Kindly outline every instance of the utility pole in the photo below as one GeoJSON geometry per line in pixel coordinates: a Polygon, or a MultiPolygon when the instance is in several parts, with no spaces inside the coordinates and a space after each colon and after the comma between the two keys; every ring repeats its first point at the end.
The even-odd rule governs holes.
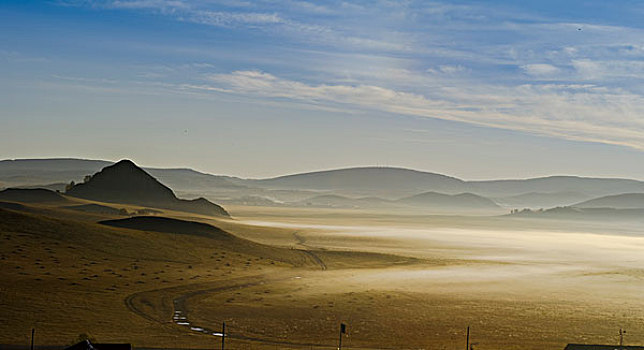
{"type": "Polygon", "coordinates": [[[222,337],[221,346],[221,350],[225,350],[225,345],[226,329],[226,325],[224,321],[222,324],[222,337]]]}
{"type": "Polygon", "coordinates": [[[342,334],[345,333],[346,333],[346,325],[343,323],[340,324],[339,341],[338,346],[338,350],[341,350],[342,348],[342,334]]]}
{"type": "Polygon", "coordinates": [[[469,350],[469,346],[470,332],[470,326],[467,326],[466,344],[466,350],[469,350]]]}
{"type": "Polygon", "coordinates": [[[32,328],[31,333],[31,344],[30,349],[33,350],[34,350],[34,340],[35,328],[32,328]]]}
{"type": "Polygon", "coordinates": [[[619,333],[620,337],[619,344],[620,350],[623,346],[623,337],[626,332],[626,330],[625,330],[621,328],[620,327],[619,333]]]}

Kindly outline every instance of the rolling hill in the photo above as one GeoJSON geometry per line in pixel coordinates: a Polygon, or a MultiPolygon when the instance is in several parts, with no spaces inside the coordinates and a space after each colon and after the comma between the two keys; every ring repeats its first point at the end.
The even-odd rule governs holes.
{"type": "Polygon", "coordinates": [[[611,195],[593,199],[572,205],[575,207],[582,208],[604,208],[627,209],[644,209],[644,193],[623,193],[625,194],[611,195]]]}
{"type": "Polygon", "coordinates": [[[505,207],[524,208],[549,208],[559,206],[568,206],[589,199],[589,196],[581,193],[565,191],[566,192],[532,192],[511,196],[494,198],[495,202],[505,207]]]}
{"type": "Polygon", "coordinates": [[[68,200],[58,193],[47,189],[26,189],[11,188],[0,191],[0,201],[8,201],[29,203],[40,202],[64,202],[68,200]]]}
{"type": "MultiPolygon", "coordinates": [[[[470,193],[496,200],[498,204],[508,207],[542,208],[571,205],[591,198],[626,193],[644,193],[644,182],[630,179],[608,178],[595,178],[571,176],[555,176],[527,179],[468,181],[440,174],[393,167],[361,167],[303,173],[264,179],[249,179],[207,174],[188,169],[142,168],[164,185],[185,196],[200,196],[239,203],[234,199],[254,197],[269,198],[276,203],[301,201],[320,195],[337,195],[350,198],[377,197],[393,200],[426,192],[435,192],[453,195],[461,193],[470,193]]],[[[82,182],[85,176],[96,172],[113,162],[98,160],[66,159],[24,159],[0,161],[0,186],[11,187],[42,186],[47,185],[56,189],[71,181],[82,182]]]]}
{"type": "Polygon", "coordinates": [[[635,180],[614,178],[595,178],[572,176],[551,176],[531,179],[503,180],[477,181],[468,181],[468,191],[485,196],[495,197],[516,195],[534,192],[574,192],[587,195],[591,197],[630,192],[644,192],[644,182],[635,180]]]}
{"type": "Polygon", "coordinates": [[[509,217],[566,220],[589,221],[635,221],[640,222],[644,221],[644,209],[626,209],[604,208],[588,208],[566,207],[558,207],[545,210],[523,210],[505,216],[509,217]]]}
{"type": "MultiPolygon", "coordinates": [[[[114,164],[114,162],[101,160],[73,159],[69,158],[58,158],[54,159],[28,159],[0,160],[0,183],[5,187],[44,187],[52,189],[63,189],[65,185],[71,181],[82,182],[85,176],[93,174],[105,167],[114,164]]],[[[180,169],[142,168],[165,185],[179,191],[186,191],[205,190],[214,188],[231,189],[238,189],[244,187],[233,182],[233,178],[202,173],[191,169],[180,169]]]]}
{"type": "Polygon", "coordinates": [[[123,160],[113,165],[107,166],[90,178],[87,182],[75,185],[66,192],[67,195],[79,198],[114,203],[123,203],[175,210],[214,216],[230,216],[223,208],[203,198],[191,200],[177,199],[172,190],[159,182],[153,177],[129,160],[123,160]]]}
{"type": "Polygon", "coordinates": [[[384,208],[393,206],[395,204],[391,201],[376,197],[371,197],[351,198],[339,195],[327,194],[329,195],[321,195],[312,197],[301,201],[290,203],[290,205],[299,206],[321,207],[326,208],[384,208]]]}
{"type": "Polygon", "coordinates": [[[464,187],[465,182],[459,179],[439,174],[400,168],[376,167],[367,167],[363,168],[352,168],[291,175],[259,180],[247,180],[249,184],[260,187],[275,189],[326,190],[346,191],[360,193],[416,193],[429,190],[444,192],[451,192],[458,191],[464,187]]]}
{"type": "Polygon", "coordinates": [[[493,201],[487,198],[470,193],[464,193],[453,195],[444,194],[435,192],[427,192],[400,199],[396,202],[412,205],[433,208],[458,209],[490,209],[499,208],[499,206],[493,201]]]}
{"type": "Polygon", "coordinates": [[[46,184],[63,183],[68,183],[72,180],[77,181],[81,181],[85,175],[93,174],[102,168],[113,163],[107,161],[64,158],[58,158],[56,159],[27,159],[5,160],[0,160],[0,181],[7,187],[22,187],[36,185],[41,186],[46,184]]]}
{"type": "Polygon", "coordinates": [[[194,235],[212,238],[227,239],[233,239],[232,235],[214,226],[208,224],[191,221],[182,220],[164,217],[138,216],[129,218],[121,219],[100,221],[99,223],[108,226],[133,229],[146,231],[194,235]]]}

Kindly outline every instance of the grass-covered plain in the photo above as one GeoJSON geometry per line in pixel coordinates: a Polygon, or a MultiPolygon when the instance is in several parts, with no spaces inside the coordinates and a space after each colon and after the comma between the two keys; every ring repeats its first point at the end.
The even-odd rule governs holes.
{"type": "MultiPolygon", "coordinates": [[[[230,207],[234,219],[217,219],[168,211],[155,214],[210,223],[234,235],[226,238],[119,228],[96,224],[103,219],[119,219],[125,216],[75,210],[52,204],[27,204],[20,210],[0,209],[0,304],[6,316],[0,324],[0,344],[27,344],[30,328],[36,327],[37,344],[68,344],[83,332],[105,342],[130,342],[139,347],[213,348],[220,338],[198,331],[202,328],[218,330],[223,320],[228,323],[230,349],[336,347],[338,322],[347,322],[350,331],[343,344],[351,348],[461,349],[464,345],[465,327],[471,325],[475,349],[559,349],[569,342],[616,343],[618,328],[628,329],[627,344],[644,342],[644,257],[641,253],[644,241],[637,226],[591,225],[496,218],[407,215],[351,210],[295,209],[252,207],[230,207]]],[[[138,207],[110,205],[133,212],[138,207]]],[[[92,202],[75,200],[79,206],[92,202]]]]}

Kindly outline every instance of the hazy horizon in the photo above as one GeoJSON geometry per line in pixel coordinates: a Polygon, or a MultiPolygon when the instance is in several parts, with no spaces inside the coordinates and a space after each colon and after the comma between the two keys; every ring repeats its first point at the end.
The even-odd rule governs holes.
{"type": "Polygon", "coordinates": [[[199,169],[187,166],[174,166],[170,165],[164,166],[157,166],[144,164],[140,164],[135,160],[129,158],[125,158],[113,160],[109,159],[98,159],[65,157],[53,157],[49,158],[41,157],[36,157],[32,158],[10,158],[0,159],[0,161],[47,160],[70,160],[93,161],[102,161],[116,163],[122,160],[131,160],[140,167],[152,169],[174,169],[179,170],[183,169],[192,170],[206,174],[218,176],[227,176],[250,180],[256,180],[267,179],[312,173],[325,172],[350,169],[371,168],[394,169],[400,169],[442,175],[454,178],[468,182],[487,181],[520,180],[526,180],[539,178],[558,177],[571,177],[588,178],[611,179],[620,179],[644,181],[644,177],[640,178],[635,176],[629,177],[601,176],[555,173],[557,174],[548,174],[531,177],[520,177],[512,178],[506,177],[473,179],[456,176],[445,172],[423,169],[418,169],[401,166],[379,165],[363,165],[321,169],[304,170],[300,172],[279,174],[275,175],[260,177],[245,177],[237,174],[219,173],[214,173],[199,169]]]}
{"type": "Polygon", "coordinates": [[[644,65],[644,2],[621,0],[518,1],[512,0],[8,0],[0,2],[0,244],[0,299],[7,322],[0,322],[0,346],[15,349],[83,348],[166,349],[289,350],[371,349],[566,350],[644,348],[644,65]],[[15,159],[41,159],[46,161],[17,163],[15,159]]]}

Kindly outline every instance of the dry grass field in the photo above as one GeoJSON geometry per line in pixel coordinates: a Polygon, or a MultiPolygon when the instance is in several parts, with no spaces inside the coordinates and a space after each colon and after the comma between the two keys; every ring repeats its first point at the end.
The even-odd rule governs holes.
{"type": "MultiPolygon", "coordinates": [[[[28,344],[29,329],[36,328],[36,344],[66,345],[85,332],[101,342],[130,342],[139,347],[188,348],[213,348],[219,346],[218,332],[222,321],[228,323],[229,349],[335,348],[339,322],[349,325],[344,345],[351,348],[462,349],[465,345],[465,327],[471,326],[474,349],[561,349],[567,342],[616,343],[619,328],[628,329],[626,344],[644,343],[644,240],[637,226],[569,224],[500,218],[405,215],[350,210],[237,207],[228,208],[234,218],[224,220],[167,211],[156,215],[209,223],[235,235],[222,238],[118,228],[97,224],[100,220],[125,218],[121,216],[62,208],[61,204],[29,204],[20,210],[0,209],[0,305],[5,315],[0,322],[0,344],[28,344]]],[[[131,211],[142,208],[110,205],[131,211]]],[[[73,200],[78,206],[92,202],[73,200]]]]}

